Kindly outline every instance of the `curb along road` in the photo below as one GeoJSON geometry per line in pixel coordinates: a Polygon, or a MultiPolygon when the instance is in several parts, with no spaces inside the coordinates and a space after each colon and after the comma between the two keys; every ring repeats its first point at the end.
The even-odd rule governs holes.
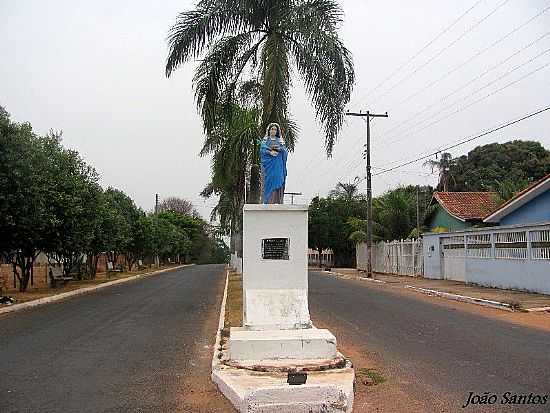
{"type": "MultiPolygon", "coordinates": [[[[457,294],[449,293],[431,289],[418,287],[410,285],[403,285],[404,288],[417,292],[429,295],[467,303],[509,311],[514,311],[511,305],[507,303],[479,298],[471,297],[457,294]]],[[[528,309],[524,311],[530,312],[549,311],[550,307],[545,307],[541,308],[528,309]]],[[[386,281],[364,278],[357,278],[361,280],[386,284],[386,281]]],[[[352,277],[347,277],[343,274],[331,271],[330,274],[344,278],[350,278],[352,277]]]]}
{"type": "Polygon", "coordinates": [[[509,304],[480,298],[476,298],[472,297],[449,293],[436,290],[428,289],[409,285],[405,285],[405,288],[411,289],[415,291],[430,295],[434,295],[439,297],[446,298],[451,300],[465,302],[473,304],[505,310],[509,311],[513,311],[513,307],[509,304]]]}
{"type": "Polygon", "coordinates": [[[0,316],[5,314],[55,302],[68,298],[93,292],[103,288],[106,288],[115,285],[155,275],[162,273],[179,269],[193,265],[195,264],[188,264],[141,274],[107,282],[93,286],[80,288],[75,290],[46,297],[2,308],[0,308],[0,316]]]}

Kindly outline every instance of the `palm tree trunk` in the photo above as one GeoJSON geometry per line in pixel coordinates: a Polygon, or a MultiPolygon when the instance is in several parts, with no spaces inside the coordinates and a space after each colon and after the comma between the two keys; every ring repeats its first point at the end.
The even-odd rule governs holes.
{"type": "Polygon", "coordinates": [[[260,175],[260,167],[258,163],[254,163],[251,167],[250,176],[250,187],[249,196],[246,203],[256,204],[260,203],[260,192],[261,188],[260,175]]]}

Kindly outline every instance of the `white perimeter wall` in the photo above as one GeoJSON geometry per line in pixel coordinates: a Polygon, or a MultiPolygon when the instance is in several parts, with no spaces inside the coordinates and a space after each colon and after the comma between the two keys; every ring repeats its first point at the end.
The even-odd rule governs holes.
{"type": "Polygon", "coordinates": [[[550,294],[550,222],[539,225],[528,225],[484,228],[457,232],[437,234],[429,233],[424,234],[423,246],[424,256],[424,274],[426,278],[455,280],[474,283],[497,288],[514,289],[550,294]]]}

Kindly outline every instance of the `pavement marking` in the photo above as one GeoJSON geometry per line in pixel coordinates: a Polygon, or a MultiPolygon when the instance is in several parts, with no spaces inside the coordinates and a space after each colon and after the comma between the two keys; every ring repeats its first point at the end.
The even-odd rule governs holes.
{"type": "Polygon", "coordinates": [[[195,264],[187,264],[151,272],[140,274],[133,276],[107,282],[93,286],[85,287],[51,296],[33,300],[26,302],[9,306],[8,307],[0,308],[0,315],[30,308],[59,301],[74,296],[82,295],[115,285],[131,281],[136,279],[143,278],[169,271],[175,270],[193,265],[195,264]]]}

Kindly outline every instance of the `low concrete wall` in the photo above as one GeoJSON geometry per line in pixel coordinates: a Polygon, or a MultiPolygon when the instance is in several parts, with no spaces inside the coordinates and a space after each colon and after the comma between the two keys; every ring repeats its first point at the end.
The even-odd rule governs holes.
{"type": "Polygon", "coordinates": [[[550,236],[550,223],[539,225],[530,225],[508,226],[475,229],[457,232],[436,234],[432,233],[424,233],[424,277],[434,279],[447,279],[468,282],[491,287],[522,290],[550,294],[550,248],[548,240],[550,236]]]}

